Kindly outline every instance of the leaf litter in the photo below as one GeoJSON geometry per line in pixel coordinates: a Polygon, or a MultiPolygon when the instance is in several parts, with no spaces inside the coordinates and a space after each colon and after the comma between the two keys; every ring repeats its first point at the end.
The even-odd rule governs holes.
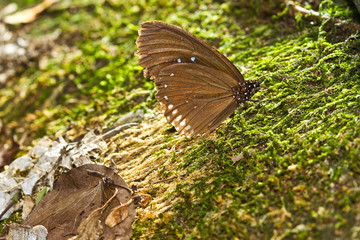
{"type": "MultiPolygon", "coordinates": [[[[42,139],[25,155],[16,159],[0,173],[0,212],[2,220],[8,217],[15,211],[23,206],[23,220],[27,217],[34,203],[32,199],[36,198],[36,205],[24,224],[34,226],[44,224],[49,231],[48,239],[56,239],[58,232],[53,230],[52,226],[46,226],[48,222],[56,223],[56,221],[46,219],[47,213],[51,213],[51,217],[61,216],[60,219],[67,219],[66,223],[70,223],[69,218],[74,218],[77,222],[69,225],[71,231],[64,228],[60,228],[66,232],[60,234],[77,235],[77,227],[83,218],[87,218],[93,210],[102,206],[109,212],[118,206],[126,205],[126,209],[122,209],[126,216],[112,222],[112,230],[107,226],[101,226],[98,232],[107,239],[112,235],[123,236],[122,239],[127,239],[131,233],[131,225],[135,216],[134,204],[131,198],[132,191],[126,184],[123,179],[108,167],[92,164],[94,159],[98,159],[101,153],[108,147],[104,140],[136,124],[128,123],[111,129],[102,135],[96,136],[93,131],[89,131],[79,142],[67,142],[60,136],[55,142],[46,137],[42,139]],[[77,167],[60,176],[55,185],[54,190],[49,193],[40,201],[47,189],[52,189],[57,176],[61,171],[73,168],[77,167]],[[121,188],[114,197],[117,201],[112,201],[105,206],[104,203],[109,197],[114,188],[121,188]],[[18,201],[13,198],[20,193],[26,196],[18,201]],[[84,210],[80,210],[87,200],[91,206],[84,210]],[[88,192],[83,190],[82,195],[74,190],[81,191],[81,186],[87,187],[88,192]],[[65,185],[60,185],[66,178],[70,178],[65,185]],[[53,199],[57,204],[48,199],[55,195],[57,196],[53,199]],[[81,214],[82,218],[72,214],[73,213],[81,214]],[[41,217],[40,221],[33,216],[41,217]],[[75,195],[70,195],[71,189],[75,195]],[[52,211],[46,206],[52,207],[52,211]],[[71,204],[66,205],[64,201],[71,204]],[[86,171],[81,169],[86,167],[86,171]],[[43,214],[38,212],[45,211],[43,214]],[[61,190],[65,192],[60,194],[61,190]]],[[[16,229],[23,233],[23,226],[15,227],[11,225],[13,233],[16,229]]],[[[137,194],[135,199],[142,198],[142,194],[137,194]]],[[[100,222],[105,223],[105,216],[101,215],[104,219],[100,222]]],[[[85,239],[97,239],[92,236],[85,239]]],[[[85,231],[79,232],[88,236],[85,231]]]]}
{"type": "Polygon", "coordinates": [[[59,239],[75,237],[71,239],[114,239],[119,236],[123,239],[128,239],[131,233],[131,225],[135,217],[135,206],[132,202],[132,192],[123,179],[110,168],[104,166],[92,164],[88,164],[77,168],[74,168],[65,174],[62,174],[56,182],[52,191],[47,194],[33,210],[24,224],[32,226],[41,225],[45,226],[49,232],[48,239],[59,239]],[[106,223],[106,218],[121,206],[123,215],[120,219],[114,220],[110,226],[106,223]],[[111,178],[111,184],[106,180],[111,178]]]}

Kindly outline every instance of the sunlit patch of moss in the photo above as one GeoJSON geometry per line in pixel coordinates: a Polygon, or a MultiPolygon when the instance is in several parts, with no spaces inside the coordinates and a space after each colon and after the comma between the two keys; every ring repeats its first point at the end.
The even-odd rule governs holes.
{"type": "MultiPolygon", "coordinates": [[[[261,103],[249,102],[246,108],[240,106],[234,116],[213,133],[188,140],[179,136],[163,117],[151,119],[119,136],[118,143],[104,157],[107,164],[115,163],[126,180],[140,186],[140,190],[153,196],[153,201],[148,208],[139,210],[132,238],[171,239],[268,239],[272,238],[307,239],[327,239],[335,237],[359,238],[359,215],[360,131],[359,119],[360,111],[359,91],[360,47],[359,35],[343,24],[334,24],[323,19],[310,18],[299,13],[295,16],[281,1],[230,1],[226,2],[206,1],[137,1],[132,4],[122,0],[91,2],[74,1],[71,6],[58,9],[49,9],[47,13],[42,14],[30,30],[31,36],[40,36],[60,28],[62,32],[53,54],[47,55],[41,61],[36,58],[30,67],[0,91],[0,116],[4,124],[18,128],[23,127],[32,133],[34,138],[71,132],[70,140],[82,134],[86,128],[110,126],[123,114],[141,108],[150,113],[156,105],[154,82],[144,78],[135,53],[137,33],[140,22],[156,19],[181,26],[215,46],[240,69],[246,80],[259,79],[263,88],[253,97],[261,103]],[[229,157],[244,154],[235,164],[229,157]]],[[[305,6],[335,19],[356,19],[355,11],[345,2],[321,1],[320,6],[305,6]]]]}

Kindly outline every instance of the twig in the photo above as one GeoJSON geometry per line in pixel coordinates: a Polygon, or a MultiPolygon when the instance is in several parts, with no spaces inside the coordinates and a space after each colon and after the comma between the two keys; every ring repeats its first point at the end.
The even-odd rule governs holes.
{"type": "Polygon", "coordinates": [[[297,10],[295,11],[300,12],[304,14],[315,15],[313,16],[319,17],[320,13],[312,10],[310,10],[306,9],[300,6],[295,4],[294,2],[290,1],[288,1],[287,4],[291,6],[293,6],[294,10],[297,10]]]}
{"type": "Polygon", "coordinates": [[[295,11],[298,12],[305,14],[311,15],[317,17],[321,19],[328,20],[333,23],[343,24],[349,26],[351,29],[360,31],[360,25],[353,22],[347,22],[343,20],[334,18],[329,17],[331,16],[325,15],[320,15],[319,12],[317,12],[313,10],[309,10],[302,7],[298,5],[292,1],[286,1],[286,3],[290,6],[292,6],[295,11]]]}

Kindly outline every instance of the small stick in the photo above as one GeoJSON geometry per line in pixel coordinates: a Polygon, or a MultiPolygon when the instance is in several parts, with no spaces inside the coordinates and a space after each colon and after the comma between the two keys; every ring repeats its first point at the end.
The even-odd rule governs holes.
{"type": "Polygon", "coordinates": [[[312,15],[316,17],[324,19],[328,19],[333,23],[337,23],[344,24],[348,25],[351,29],[360,31],[360,25],[353,22],[347,22],[343,20],[334,18],[331,18],[331,17],[327,15],[323,16],[320,16],[319,12],[318,12],[311,10],[306,9],[298,5],[292,1],[286,1],[287,4],[293,7],[294,10],[301,13],[306,14],[312,15]]]}

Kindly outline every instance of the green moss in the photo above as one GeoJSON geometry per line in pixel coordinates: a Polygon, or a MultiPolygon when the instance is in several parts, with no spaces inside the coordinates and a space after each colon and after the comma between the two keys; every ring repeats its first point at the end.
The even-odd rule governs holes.
{"type": "MultiPolygon", "coordinates": [[[[263,76],[264,91],[256,95],[262,102],[267,112],[257,104],[252,104],[246,109],[239,109],[240,116],[235,115],[225,129],[217,129],[220,138],[215,141],[204,141],[188,150],[181,166],[189,172],[208,168],[209,176],[197,179],[191,184],[178,185],[176,193],[183,200],[175,206],[174,217],[167,223],[162,223],[154,227],[155,238],[230,239],[234,237],[266,239],[276,236],[292,239],[329,238],[344,236],[358,236],[353,227],[360,224],[355,218],[359,211],[351,207],[360,204],[356,198],[360,193],[356,186],[360,155],[359,140],[360,135],[359,116],[360,107],[359,92],[359,36],[346,35],[337,37],[343,39],[336,42],[326,40],[334,33],[321,30],[326,24],[305,28],[300,33],[296,31],[289,32],[285,28],[278,44],[274,44],[274,38],[268,39],[271,32],[280,31],[276,26],[281,25],[281,21],[270,25],[251,26],[255,29],[246,38],[228,39],[224,34],[220,49],[232,47],[240,50],[232,60],[239,66],[244,66],[245,62],[253,67],[244,75],[250,79],[254,76],[263,76]],[[228,156],[243,152],[246,157],[233,166],[228,156]],[[235,45],[229,46],[228,41],[235,45]]],[[[331,11],[334,16],[342,15],[338,5],[331,11]]],[[[306,18],[296,19],[306,24],[306,18]]],[[[139,232],[135,229],[134,236],[139,236],[139,232]]],[[[221,26],[217,32],[222,33],[221,26]]]]}
{"type": "MultiPolygon", "coordinates": [[[[274,238],[297,239],[360,238],[359,217],[360,191],[358,187],[360,168],[360,44],[359,35],[345,24],[334,24],[326,19],[309,18],[299,13],[292,15],[289,7],[270,1],[204,1],[138,1],[128,5],[128,1],[113,0],[95,3],[76,1],[71,8],[53,9],[42,15],[30,29],[31,36],[41,36],[60,28],[63,34],[56,42],[60,54],[46,55],[41,68],[37,58],[25,71],[21,71],[0,90],[0,117],[5,125],[15,126],[21,134],[25,128],[34,139],[66,130],[70,126],[89,126],[98,124],[94,119],[104,115],[103,125],[109,125],[124,113],[138,108],[149,109],[156,107],[154,83],[145,79],[135,57],[137,32],[140,22],[157,19],[181,26],[215,46],[239,68],[247,80],[258,79],[262,82],[262,90],[253,97],[262,103],[249,102],[247,108],[239,107],[234,116],[216,131],[216,137],[211,140],[206,136],[196,144],[187,146],[184,158],[178,158],[174,152],[171,162],[177,169],[164,166],[158,169],[160,177],[169,178],[181,172],[197,176],[189,182],[177,185],[176,189],[163,197],[176,199],[175,207],[167,212],[136,220],[132,238],[173,239],[268,239],[274,238]],[[234,164],[229,157],[243,153],[243,158],[234,164]],[[209,173],[202,177],[195,175],[199,171],[209,173]]],[[[322,15],[340,19],[356,19],[358,15],[347,2],[325,0],[317,6],[304,6],[319,11],[322,15]]],[[[161,157],[171,144],[178,143],[172,129],[167,129],[163,148],[154,155],[161,157]]],[[[146,188],[149,194],[156,196],[161,189],[161,184],[146,188]]],[[[181,143],[192,143],[187,140],[181,143]]]]}

